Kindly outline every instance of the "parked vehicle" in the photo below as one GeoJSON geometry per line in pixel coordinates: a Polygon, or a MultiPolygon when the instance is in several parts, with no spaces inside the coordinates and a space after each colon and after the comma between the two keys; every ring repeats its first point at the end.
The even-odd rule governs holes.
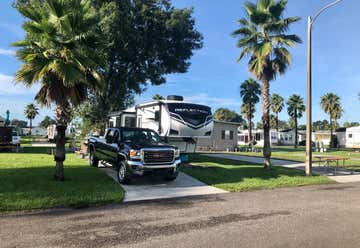
{"type": "Polygon", "coordinates": [[[157,100],[145,103],[139,104],[132,108],[110,114],[108,126],[111,127],[129,127],[148,128],[156,131],[161,137],[166,138],[168,143],[178,147],[182,153],[191,153],[195,151],[196,145],[196,139],[199,137],[210,137],[213,129],[213,120],[211,108],[207,106],[188,102],[184,102],[182,96],[168,96],[166,100],[157,100]]]}
{"type": "Polygon", "coordinates": [[[20,138],[17,133],[16,131],[13,131],[13,127],[9,126],[5,126],[7,127],[0,127],[0,150],[7,150],[15,148],[20,145],[20,138]]]}
{"type": "Polygon", "coordinates": [[[117,178],[120,183],[129,183],[132,177],[136,175],[142,176],[148,172],[155,172],[162,173],[170,180],[174,180],[178,176],[180,163],[180,152],[178,148],[164,143],[156,132],[150,129],[122,127],[122,128],[108,128],[104,137],[91,137],[88,139],[89,155],[89,161],[91,166],[98,166],[99,161],[104,161],[112,165],[117,171],[117,178]]]}

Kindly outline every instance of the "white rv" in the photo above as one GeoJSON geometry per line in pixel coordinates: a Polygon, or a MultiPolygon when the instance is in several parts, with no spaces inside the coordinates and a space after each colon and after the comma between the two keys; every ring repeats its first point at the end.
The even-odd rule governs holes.
{"type": "Polygon", "coordinates": [[[196,141],[197,137],[211,136],[213,124],[212,112],[210,107],[203,105],[196,104],[183,101],[183,97],[179,96],[168,96],[167,100],[157,100],[145,103],[139,104],[132,108],[110,114],[108,126],[111,127],[131,127],[148,128],[157,132],[161,137],[165,137],[169,143],[178,147],[183,153],[188,152],[194,152],[196,147],[196,141]]]}

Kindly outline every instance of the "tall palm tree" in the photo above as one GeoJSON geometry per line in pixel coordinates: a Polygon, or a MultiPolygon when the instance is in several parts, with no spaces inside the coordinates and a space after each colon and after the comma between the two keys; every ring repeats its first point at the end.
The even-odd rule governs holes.
{"type": "Polygon", "coordinates": [[[30,87],[38,83],[40,84],[40,89],[35,98],[40,105],[47,106],[55,103],[56,109],[55,113],[57,125],[56,151],[54,158],[56,162],[55,171],[55,180],[64,181],[64,173],[63,162],[65,158],[65,132],[69,118],[70,109],[78,105],[87,98],[89,90],[96,89],[102,85],[102,78],[99,72],[101,65],[101,40],[95,31],[98,21],[95,9],[91,6],[91,0],[45,0],[41,1],[30,1],[26,4],[18,7],[19,12],[26,18],[23,27],[26,35],[24,40],[12,44],[19,47],[16,55],[23,63],[16,74],[16,81],[30,87]]]}
{"type": "Polygon", "coordinates": [[[31,136],[32,132],[32,122],[39,113],[39,109],[35,104],[31,103],[31,104],[26,105],[24,112],[25,117],[29,120],[29,129],[30,127],[29,133],[31,136]]]}
{"type": "Polygon", "coordinates": [[[241,108],[242,113],[245,115],[247,120],[248,120],[249,136],[249,141],[251,144],[252,140],[252,128],[251,119],[252,119],[255,112],[255,105],[259,102],[260,98],[259,97],[261,93],[260,86],[256,80],[255,82],[255,80],[251,78],[246,80],[241,84],[240,89],[240,95],[243,101],[243,104],[241,108]]]}
{"type": "Polygon", "coordinates": [[[321,106],[325,113],[329,115],[330,125],[330,145],[333,146],[333,136],[334,122],[336,123],[337,120],[341,118],[343,111],[340,101],[340,97],[333,93],[327,93],[321,97],[321,103],[320,101],[321,106]]]}
{"type": "Polygon", "coordinates": [[[246,120],[247,120],[248,124],[249,136],[249,141],[251,145],[252,143],[252,138],[253,140],[252,133],[252,120],[254,117],[254,116],[256,109],[248,103],[243,102],[240,110],[246,120]]]}
{"type": "Polygon", "coordinates": [[[278,116],[280,112],[281,112],[284,107],[284,101],[283,96],[282,98],[279,94],[275,94],[275,93],[271,95],[271,101],[270,99],[271,109],[274,114],[275,114],[276,118],[276,127],[277,133],[279,130],[279,120],[278,116]]]}
{"type": "Polygon", "coordinates": [[[269,169],[271,156],[270,143],[270,102],[269,95],[270,81],[274,80],[278,75],[283,74],[291,63],[291,55],[287,48],[292,47],[297,43],[301,43],[301,39],[295,35],[286,33],[292,23],[296,22],[301,18],[295,17],[284,18],[283,14],[288,0],[258,0],[256,4],[249,2],[245,2],[245,10],[246,16],[238,21],[241,28],[234,30],[233,35],[239,38],[237,45],[241,50],[238,60],[240,60],[246,56],[249,57],[248,66],[250,72],[256,76],[256,78],[262,82],[262,110],[263,114],[262,119],[264,131],[264,147],[263,151],[264,159],[264,167],[269,169]]]}
{"type": "Polygon", "coordinates": [[[295,134],[295,141],[294,145],[296,149],[297,148],[298,142],[298,118],[301,118],[303,114],[305,111],[305,107],[303,98],[299,95],[295,95],[295,94],[291,96],[290,97],[287,102],[288,107],[287,110],[288,113],[294,122],[295,134]]]}

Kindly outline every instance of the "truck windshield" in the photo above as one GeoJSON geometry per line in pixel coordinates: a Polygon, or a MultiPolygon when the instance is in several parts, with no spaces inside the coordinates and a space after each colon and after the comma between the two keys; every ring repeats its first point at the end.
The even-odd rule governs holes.
{"type": "Polygon", "coordinates": [[[122,139],[124,142],[135,143],[159,143],[161,140],[159,136],[156,132],[149,130],[123,130],[122,133],[122,139]]]}
{"type": "Polygon", "coordinates": [[[168,103],[168,107],[169,111],[170,112],[172,117],[179,120],[179,121],[183,121],[192,125],[197,126],[202,124],[206,122],[207,121],[211,120],[212,117],[211,108],[207,106],[195,104],[183,103],[168,103]]]}

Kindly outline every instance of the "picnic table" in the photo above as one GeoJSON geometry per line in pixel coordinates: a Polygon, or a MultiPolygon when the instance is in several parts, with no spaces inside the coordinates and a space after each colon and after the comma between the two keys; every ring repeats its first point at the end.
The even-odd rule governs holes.
{"type": "Polygon", "coordinates": [[[345,168],[345,161],[348,160],[349,160],[349,158],[340,156],[332,155],[315,155],[314,158],[318,160],[313,161],[315,162],[319,162],[319,166],[323,165],[324,167],[325,165],[326,169],[330,167],[331,165],[331,163],[336,163],[335,168],[335,172],[334,172],[336,175],[336,169],[341,167],[345,168]],[[338,163],[341,162],[342,160],[342,163],[338,163]]]}

